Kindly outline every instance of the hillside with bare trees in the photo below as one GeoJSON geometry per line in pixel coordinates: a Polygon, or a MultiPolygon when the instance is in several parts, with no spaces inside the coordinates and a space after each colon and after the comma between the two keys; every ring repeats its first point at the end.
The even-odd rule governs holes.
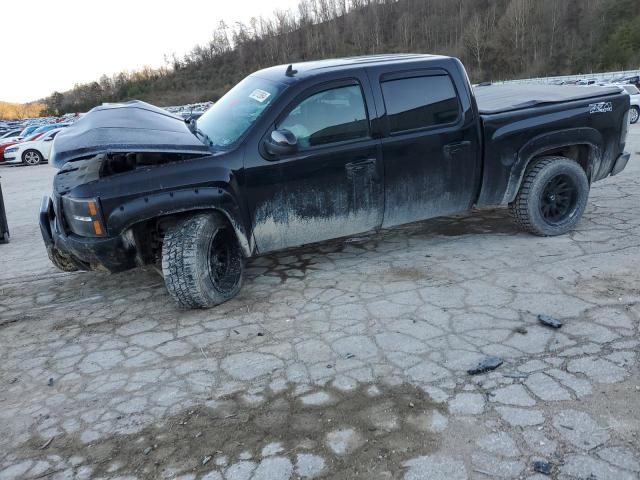
{"type": "Polygon", "coordinates": [[[167,57],[166,67],[117,74],[111,77],[104,76],[95,82],[79,85],[66,93],[55,92],[45,100],[48,112],[57,114],[86,110],[103,102],[120,101],[137,98],[160,105],[178,104],[217,99],[246,74],[269,65],[321,58],[393,52],[422,52],[457,56],[464,62],[473,81],[480,81],[612,70],[640,67],[640,3],[636,0],[301,0],[296,11],[277,11],[269,18],[254,18],[248,24],[219,22],[206,46],[196,46],[188,55],[167,57]]]}
{"type": "Polygon", "coordinates": [[[45,104],[36,102],[24,104],[4,102],[0,101],[0,120],[7,120],[28,118],[40,116],[45,108],[45,104]]]}

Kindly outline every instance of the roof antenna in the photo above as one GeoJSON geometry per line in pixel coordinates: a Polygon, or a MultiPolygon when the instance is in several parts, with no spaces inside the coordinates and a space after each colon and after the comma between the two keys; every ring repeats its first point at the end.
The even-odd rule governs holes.
{"type": "Polygon", "coordinates": [[[298,71],[293,69],[293,65],[292,64],[288,66],[285,74],[289,77],[293,77],[294,75],[298,73],[298,71]]]}

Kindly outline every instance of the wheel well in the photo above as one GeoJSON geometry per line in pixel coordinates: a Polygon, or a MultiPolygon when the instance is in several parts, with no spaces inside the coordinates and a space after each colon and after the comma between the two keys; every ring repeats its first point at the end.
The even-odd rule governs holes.
{"type": "Polygon", "coordinates": [[[530,163],[542,157],[557,156],[565,157],[576,161],[584,170],[589,180],[591,179],[592,173],[592,148],[588,145],[570,145],[562,147],[550,149],[537,153],[532,159],[530,163]]]}
{"type": "Polygon", "coordinates": [[[130,229],[134,237],[139,264],[154,264],[160,261],[162,253],[162,245],[165,233],[170,228],[174,226],[181,220],[194,214],[207,212],[217,216],[219,219],[228,225],[237,237],[235,230],[225,214],[218,210],[212,209],[208,210],[197,210],[173,213],[156,217],[139,222],[131,226],[130,229]]]}
{"type": "Polygon", "coordinates": [[[35,152],[42,156],[42,153],[38,150],[35,148],[29,148],[25,150],[22,153],[23,157],[27,152],[35,152]]]}

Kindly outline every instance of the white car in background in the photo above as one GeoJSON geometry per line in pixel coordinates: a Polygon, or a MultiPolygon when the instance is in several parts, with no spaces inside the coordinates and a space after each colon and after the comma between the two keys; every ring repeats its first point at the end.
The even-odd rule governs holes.
{"type": "Polygon", "coordinates": [[[22,163],[31,166],[41,164],[49,159],[50,154],[54,138],[62,129],[62,128],[47,132],[35,140],[19,143],[6,149],[4,152],[5,164],[13,164],[22,163]]]}
{"type": "Polygon", "coordinates": [[[638,122],[640,115],[640,90],[634,85],[620,85],[630,96],[631,107],[630,116],[629,116],[631,125],[638,122]]]}

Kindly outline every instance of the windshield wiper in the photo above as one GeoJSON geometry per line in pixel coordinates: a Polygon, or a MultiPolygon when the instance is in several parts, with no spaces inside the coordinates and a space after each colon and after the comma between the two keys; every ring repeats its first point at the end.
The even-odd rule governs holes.
{"type": "Polygon", "coordinates": [[[198,128],[195,120],[191,119],[185,121],[190,131],[197,137],[201,137],[204,141],[205,145],[211,147],[213,146],[213,142],[208,135],[198,128]]]}

